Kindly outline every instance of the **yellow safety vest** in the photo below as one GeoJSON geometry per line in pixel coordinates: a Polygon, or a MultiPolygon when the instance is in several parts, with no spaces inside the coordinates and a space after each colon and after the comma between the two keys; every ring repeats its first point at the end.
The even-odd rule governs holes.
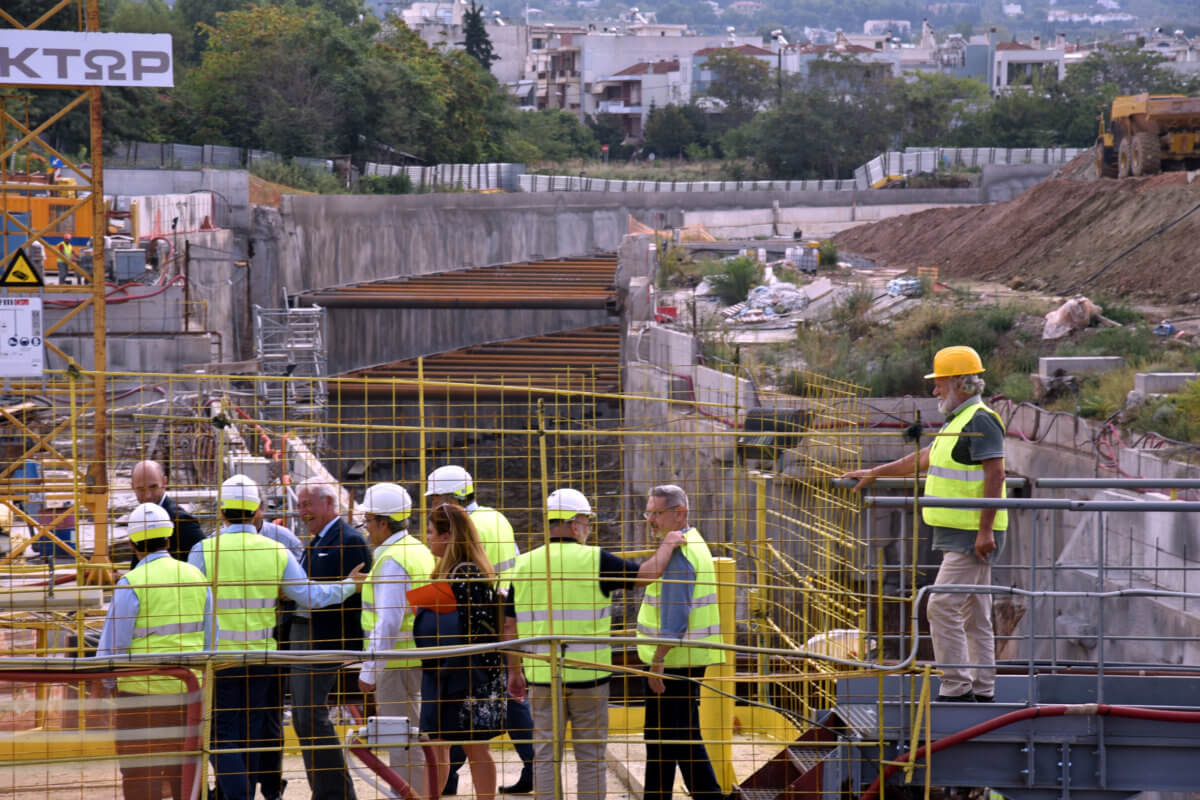
{"type": "MultiPolygon", "coordinates": [[[[518,557],[509,577],[513,586],[518,635],[522,638],[551,635],[590,636],[609,637],[611,633],[611,603],[600,590],[599,580],[601,548],[570,541],[553,541],[518,557]]],[[[595,681],[611,676],[612,653],[610,644],[572,642],[557,651],[564,656],[602,665],[599,669],[562,664],[560,678],[567,683],[595,681]]],[[[529,682],[536,684],[550,684],[552,679],[549,661],[528,659],[524,666],[529,682]]],[[[527,645],[525,651],[548,657],[551,643],[527,645]]]]}
{"type": "MultiPolygon", "coordinates": [[[[148,562],[144,561],[124,576],[138,598],[139,608],[129,649],[130,653],[173,653],[202,651],[204,647],[204,614],[209,582],[202,572],[189,564],[164,556],[148,562]]],[[[121,691],[140,694],[176,694],[186,690],[185,684],[177,678],[152,676],[117,678],[117,685],[121,691]]],[[[200,671],[192,670],[199,677],[200,671]]]]}
{"type": "MultiPolygon", "coordinates": [[[[385,547],[378,555],[368,576],[368,580],[361,587],[362,603],[361,622],[365,635],[365,648],[370,649],[370,635],[380,620],[375,608],[374,591],[378,572],[385,561],[392,561],[404,569],[409,578],[410,589],[416,589],[428,584],[430,576],[437,562],[427,547],[411,534],[407,534],[398,540],[385,547]]],[[[415,612],[411,605],[407,605],[399,633],[391,641],[382,643],[384,648],[390,650],[408,650],[414,648],[413,631],[415,612]]],[[[386,661],[385,668],[413,667],[421,665],[420,659],[399,659],[386,661]]]]}
{"type": "MultiPolygon", "coordinates": [[[[960,440],[954,435],[938,435],[931,446],[929,456],[929,466],[923,494],[928,497],[953,498],[982,498],[984,494],[984,473],[982,464],[968,464],[956,461],[953,456],[954,446],[960,440]]],[[[928,507],[921,508],[923,521],[930,526],[979,531],[981,509],[928,507]]],[[[990,413],[1004,427],[1003,421],[997,413],[988,407],[977,397],[976,402],[961,411],[941,428],[940,434],[959,434],[976,414],[982,412],[990,413]]],[[[1007,510],[997,509],[992,528],[997,531],[1007,530],[1007,510]]],[[[1002,484],[1000,497],[1006,497],[1006,491],[1002,484]]]]}
{"type": "Polygon", "coordinates": [[[278,645],[272,634],[276,623],[275,612],[282,579],[288,560],[288,553],[282,545],[253,531],[225,530],[202,541],[205,572],[212,583],[218,626],[218,650],[275,650],[278,645]]]}
{"type": "Polygon", "coordinates": [[[74,249],[72,244],[64,241],[60,246],[60,249],[64,257],[59,259],[59,262],[66,263],[66,261],[73,260],[73,253],[74,249]]]}
{"type": "Polygon", "coordinates": [[[510,523],[502,513],[489,507],[477,506],[469,515],[479,536],[484,550],[498,578],[514,566],[517,553],[514,532],[510,523]]]}
{"type": "MultiPolygon", "coordinates": [[[[720,612],[718,602],[714,567],[711,552],[698,531],[691,527],[685,534],[686,540],[680,549],[696,574],[689,608],[688,625],[682,641],[689,643],[709,643],[718,644],[722,642],[720,612]]],[[[656,581],[647,587],[637,620],[638,637],[673,638],[675,634],[667,634],[661,630],[660,602],[662,582],[656,581]]],[[[675,646],[667,652],[664,663],[667,668],[705,666],[724,661],[723,651],[699,646],[675,646]]],[[[648,665],[652,662],[657,644],[638,645],[639,658],[648,665]]]]}

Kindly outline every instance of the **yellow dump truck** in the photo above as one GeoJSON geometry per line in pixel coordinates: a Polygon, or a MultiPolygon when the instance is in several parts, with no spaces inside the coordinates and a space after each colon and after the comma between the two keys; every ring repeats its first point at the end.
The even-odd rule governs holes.
{"type": "Polygon", "coordinates": [[[1113,101],[1107,129],[1103,113],[1100,114],[1099,134],[1095,147],[1097,172],[1100,177],[1117,178],[1154,175],[1163,170],[1200,168],[1200,97],[1140,94],[1132,96],[1118,96],[1113,101]]]}

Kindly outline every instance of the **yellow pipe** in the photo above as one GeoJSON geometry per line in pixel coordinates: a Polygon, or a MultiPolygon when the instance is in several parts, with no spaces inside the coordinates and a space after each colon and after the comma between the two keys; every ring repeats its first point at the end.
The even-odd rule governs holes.
{"type": "MultiPolygon", "coordinates": [[[[730,793],[735,780],[732,749],[734,710],[734,701],[729,692],[719,694],[707,685],[701,687],[700,714],[701,730],[714,771],[724,793],[730,793]]],[[[730,558],[714,558],[714,562],[723,642],[736,645],[736,563],[730,558]]],[[[733,651],[725,651],[724,661],[709,667],[706,678],[716,678],[724,682],[732,681],[735,675],[735,655],[733,651]]]]}

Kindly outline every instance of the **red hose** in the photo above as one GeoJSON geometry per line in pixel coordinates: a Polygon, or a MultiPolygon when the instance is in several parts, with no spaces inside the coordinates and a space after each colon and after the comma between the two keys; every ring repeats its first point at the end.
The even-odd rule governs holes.
{"type": "Polygon", "coordinates": [[[1064,704],[1028,707],[1007,713],[957,732],[913,751],[900,755],[895,762],[886,767],[881,776],[876,778],[859,800],[873,800],[878,794],[882,780],[886,780],[898,771],[906,761],[923,758],[927,750],[932,754],[998,729],[1028,719],[1071,715],[1092,716],[1110,716],[1166,722],[1200,723],[1200,712],[1173,711],[1103,704],[1064,704]]]}
{"type": "MultiPolygon", "coordinates": [[[[358,758],[377,775],[385,780],[391,788],[401,795],[404,800],[426,800],[417,794],[409,784],[388,765],[383,763],[366,745],[359,747],[350,747],[350,752],[358,758]]],[[[423,744],[422,751],[425,757],[427,785],[431,788],[428,800],[439,800],[441,789],[437,779],[437,763],[433,745],[423,744]]],[[[362,711],[355,704],[346,707],[356,722],[363,723],[362,711]]]]}

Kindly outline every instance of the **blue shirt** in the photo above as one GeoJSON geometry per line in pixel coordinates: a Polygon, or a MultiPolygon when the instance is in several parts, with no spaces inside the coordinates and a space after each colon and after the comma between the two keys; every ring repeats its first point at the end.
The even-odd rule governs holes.
{"type": "MultiPolygon", "coordinates": [[[[97,657],[108,657],[129,654],[136,622],[140,609],[140,603],[137,593],[124,575],[115,586],[96,653],[97,657]]],[[[212,598],[211,589],[206,589],[204,640],[206,650],[212,650],[217,630],[215,616],[212,612],[212,598]]],[[[150,554],[138,563],[147,564],[157,559],[170,557],[169,553],[164,550],[150,554]]],[[[110,686],[115,685],[115,679],[105,679],[105,683],[110,686]]]]}
{"type": "Polygon", "coordinates": [[[681,549],[677,548],[673,553],[661,578],[660,609],[660,629],[664,635],[682,637],[687,632],[695,581],[697,576],[694,568],[684,555],[681,549]]]}
{"type": "MultiPolygon", "coordinates": [[[[357,586],[350,578],[340,582],[310,582],[307,575],[292,554],[285,549],[287,561],[280,583],[280,589],[285,596],[304,608],[320,608],[341,603],[357,591],[357,586]]],[[[189,553],[188,562],[206,574],[203,550],[203,541],[195,545],[189,553]]],[[[260,534],[251,524],[235,524],[224,527],[215,535],[219,536],[226,533],[249,533],[260,534]]]]}
{"type": "Polygon", "coordinates": [[[298,562],[302,559],[304,548],[302,542],[290,529],[269,521],[263,521],[258,533],[283,545],[293,556],[298,562]]]}

